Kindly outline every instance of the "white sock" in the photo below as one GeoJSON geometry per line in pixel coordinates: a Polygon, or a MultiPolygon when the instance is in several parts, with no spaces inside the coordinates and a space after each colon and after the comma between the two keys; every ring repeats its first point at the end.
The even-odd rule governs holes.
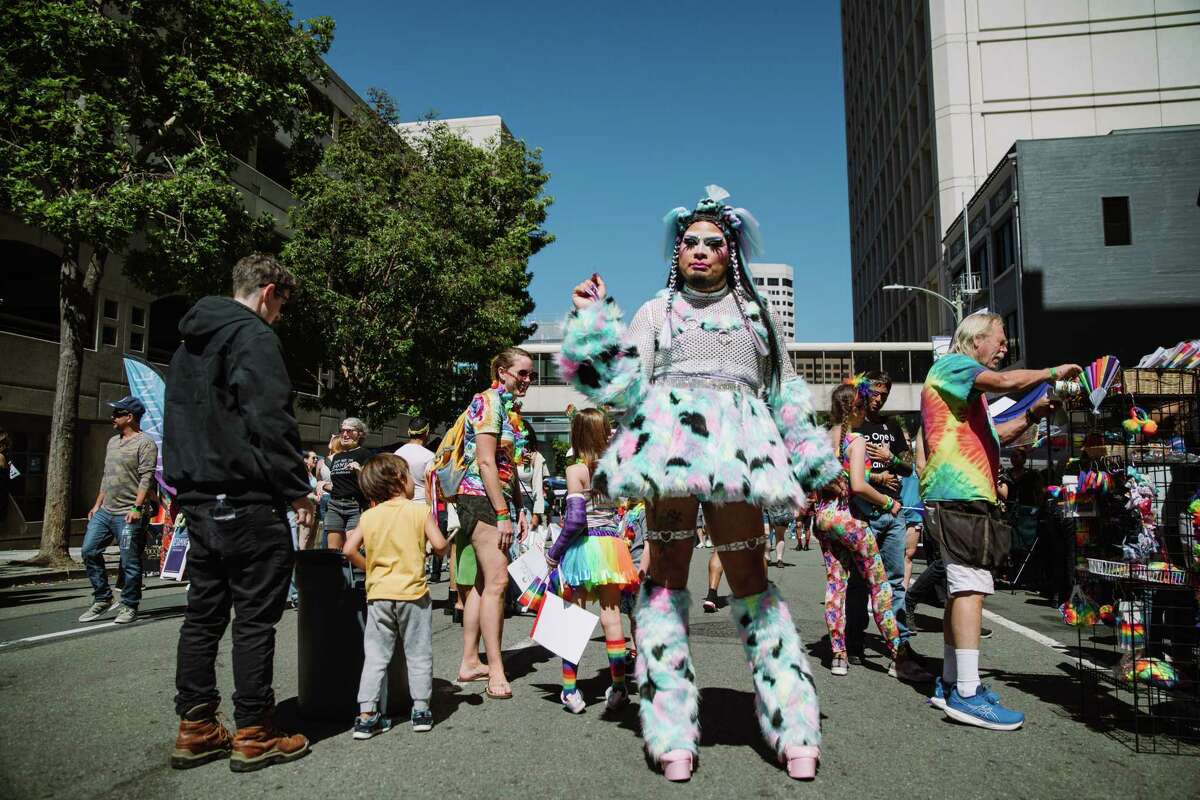
{"type": "Polygon", "coordinates": [[[956,685],[958,672],[956,658],[956,652],[953,646],[944,642],[943,645],[943,658],[942,681],[946,691],[956,685]]]}
{"type": "Polygon", "coordinates": [[[957,667],[957,689],[961,697],[974,696],[980,684],[978,669],[979,649],[956,649],[954,653],[957,667]]]}

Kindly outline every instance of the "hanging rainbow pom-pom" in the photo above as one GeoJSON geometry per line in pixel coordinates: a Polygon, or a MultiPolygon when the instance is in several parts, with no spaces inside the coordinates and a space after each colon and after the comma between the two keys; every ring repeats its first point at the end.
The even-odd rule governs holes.
{"type": "Polygon", "coordinates": [[[1158,425],[1148,414],[1143,408],[1134,406],[1130,408],[1129,417],[1122,422],[1123,429],[1131,435],[1137,435],[1154,436],[1158,430],[1158,425]]]}
{"type": "Polygon", "coordinates": [[[1116,617],[1114,607],[1110,604],[1104,604],[1099,607],[1098,613],[1100,622],[1104,625],[1111,627],[1116,624],[1116,617]]]}

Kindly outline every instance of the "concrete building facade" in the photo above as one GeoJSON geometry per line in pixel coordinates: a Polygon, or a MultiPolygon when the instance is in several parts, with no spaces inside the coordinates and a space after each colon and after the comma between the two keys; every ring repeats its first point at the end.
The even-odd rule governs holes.
{"type": "Polygon", "coordinates": [[[404,133],[420,136],[423,130],[431,124],[444,124],[475,147],[480,148],[502,139],[512,139],[512,133],[499,115],[484,115],[470,117],[439,119],[401,123],[396,125],[396,129],[404,133]]]}
{"type": "MultiPolygon", "coordinates": [[[[1066,362],[1087,363],[1102,355],[1116,355],[1128,366],[1151,350],[1197,336],[1200,302],[1200,126],[1116,132],[1101,136],[1016,141],[968,202],[972,268],[983,288],[972,300],[972,308],[987,308],[1003,316],[1010,343],[1010,363],[1019,366],[1041,366],[1066,362]]],[[[949,229],[945,239],[947,275],[957,279],[967,268],[961,216],[949,229]]]]}
{"type": "Polygon", "coordinates": [[[954,294],[955,288],[941,269],[940,243],[946,228],[1016,140],[1099,135],[1118,129],[1200,124],[1200,1],[1180,0],[906,0],[882,4],[869,0],[842,0],[842,24],[855,339],[917,339],[944,331],[952,321],[936,299],[913,292],[881,292],[881,286],[898,283],[954,294]]]}
{"type": "Polygon", "coordinates": [[[759,292],[767,299],[771,310],[785,340],[789,342],[795,341],[794,271],[792,266],[784,263],[751,263],[749,268],[759,292]]]}

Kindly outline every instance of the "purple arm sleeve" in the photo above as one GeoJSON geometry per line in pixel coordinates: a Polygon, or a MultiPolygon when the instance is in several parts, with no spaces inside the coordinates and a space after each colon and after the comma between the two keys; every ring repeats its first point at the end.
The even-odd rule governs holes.
{"type": "Polygon", "coordinates": [[[547,553],[547,558],[556,563],[560,561],[564,552],[577,537],[585,531],[587,526],[586,503],[586,498],[578,495],[571,495],[566,498],[564,519],[562,529],[558,536],[547,553]]]}

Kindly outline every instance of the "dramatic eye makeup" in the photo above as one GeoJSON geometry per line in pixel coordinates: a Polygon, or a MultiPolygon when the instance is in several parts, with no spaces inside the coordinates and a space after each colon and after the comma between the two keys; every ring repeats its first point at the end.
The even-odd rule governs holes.
{"type": "MultiPolygon", "coordinates": [[[[725,238],[718,236],[711,236],[703,239],[703,242],[706,247],[713,250],[722,249],[725,245],[725,238]]],[[[697,247],[702,242],[699,237],[692,235],[685,235],[682,240],[683,245],[689,249],[697,247]]]]}

